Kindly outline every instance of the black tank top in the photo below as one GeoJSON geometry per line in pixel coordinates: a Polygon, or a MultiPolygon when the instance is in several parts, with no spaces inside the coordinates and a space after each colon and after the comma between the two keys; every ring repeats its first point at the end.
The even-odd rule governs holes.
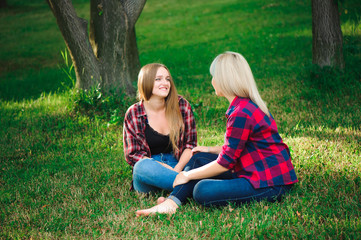
{"type": "Polygon", "coordinates": [[[170,140],[169,135],[164,135],[155,131],[147,122],[145,130],[145,137],[148,144],[150,148],[151,154],[152,156],[155,155],[162,153],[168,153],[172,152],[172,146],[170,140]]]}

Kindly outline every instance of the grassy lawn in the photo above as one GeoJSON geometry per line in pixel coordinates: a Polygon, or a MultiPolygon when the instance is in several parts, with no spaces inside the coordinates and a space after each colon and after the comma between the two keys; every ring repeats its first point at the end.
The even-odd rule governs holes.
{"type": "MultiPolygon", "coordinates": [[[[312,64],[312,33],[310,1],[302,0],[273,1],[259,0],[214,0],[204,1],[148,0],[136,27],[141,63],[162,62],[170,68],[179,92],[192,103],[196,117],[199,145],[221,145],[225,128],[225,112],[228,106],[227,100],[216,97],[210,82],[209,66],[215,56],[227,50],[237,51],[243,54],[250,64],[262,95],[277,123],[281,135],[290,148],[299,182],[289,196],[279,203],[251,203],[241,207],[203,208],[192,201],[184,206],[173,216],[158,215],[146,218],[135,218],[136,209],[153,206],[157,198],[167,193],[161,193],[145,196],[130,192],[131,169],[125,161],[123,153],[122,126],[124,111],[136,99],[126,100],[116,108],[100,114],[85,113],[76,106],[77,95],[70,88],[72,84],[60,68],[66,68],[60,52],[66,48],[52,13],[44,1],[8,0],[9,8],[0,10],[0,239],[87,239],[91,238],[110,239],[159,239],[170,238],[193,239],[326,239],[359,239],[361,235],[361,46],[360,3],[356,0],[343,1],[341,13],[346,68],[343,73],[331,70],[321,73],[312,64]]],[[[85,0],[73,0],[80,17],[89,18],[89,3],[85,0]]],[[[112,101],[102,97],[103,102],[112,101]]]]}

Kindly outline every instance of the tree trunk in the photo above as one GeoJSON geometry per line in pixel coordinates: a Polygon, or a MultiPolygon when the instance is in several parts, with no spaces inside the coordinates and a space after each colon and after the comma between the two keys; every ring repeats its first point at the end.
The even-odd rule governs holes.
{"type": "Polygon", "coordinates": [[[136,80],[140,66],[136,41],[135,30],[135,21],[130,19],[122,2],[114,0],[109,0],[105,1],[101,0],[92,0],[91,3],[90,39],[92,44],[95,55],[101,63],[101,73],[102,79],[101,86],[102,88],[114,91],[118,91],[119,87],[130,93],[134,93],[134,89],[131,82],[136,80]]]}
{"type": "Polygon", "coordinates": [[[6,8],[7,6],[7,1],[5,0],[0,0],[0,8],[6,8]]]}
{"type": "Polygon", "coordinates": [[[312,0],[312,23],[313,45],[312,49],[313,57],[313,63],[318,65],[321,67],[327,66],[336,67],[343,69],[344,67],[342,35],[339,15],[338,8],[338,4],[337,0],[312,0]]]}
{"type": "Polygon", "coordinates": [[[77,79],[76,83],[76,87],[84,89],[89,89],[96,86],[100,86],[102,92],[117,92],[121,89],[128,94],[134,94],[134,89],[131,82],[136,80],[140,66],[135,33],[135,24],[145,4],[146,0],[91,0],[90,18],[90,37],[88,36],[86,20],[78,18],[70,0],[47,0],[49,5],[57,19],[57,23],[66,43],[73,61],[77,79]]]}

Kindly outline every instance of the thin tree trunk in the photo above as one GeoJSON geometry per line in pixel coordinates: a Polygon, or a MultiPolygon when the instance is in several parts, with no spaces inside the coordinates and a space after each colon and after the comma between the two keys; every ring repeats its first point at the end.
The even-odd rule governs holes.
{"type": "Polygon", "coordinates": [[[57,21],[57,23],[70,53],[73,62],[76,75],[76,88],[89,89],[97,85],[101,81],[100,68],[99,62],[94,55],[88,36],[87,25],[87,21],[78,17],[70,0],[47,0],[48,3],[57,21]]]}
{"type": "Polygon", "coordinates": [[[342,34],[341,30],[339,14],[338,9],[338,4],[337,0],[312,0],[312,22],[313,44],[312,50],[313,54],[313,63],[318,65],[322,67],[327,66],[337,67],[343,69],[344,67],[343,51],[342,34]]]}
{"type": "Polygon", "coordinates": [[[122,3],[118,1],[112,0],[102,1],[104,0],[91,0],[91,12],[90,37],[94,52],[102,67],[101,72],[102,78],[101,87],[113,91],[118,91],[119,87],[129,94],[134,94],[134,89],[131,82],[136,80],[140,66],[135,34],[134,23],[131,22],[122,3]]]}

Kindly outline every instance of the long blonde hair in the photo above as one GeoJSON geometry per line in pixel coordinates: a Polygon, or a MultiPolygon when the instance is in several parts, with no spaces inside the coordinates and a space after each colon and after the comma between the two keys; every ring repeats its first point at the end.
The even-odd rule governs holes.
{"type": "Polygon", "coordinates": [[[241,54],[234,52],[228,51],[224,53],[217,56],[213,61],[210,67],[210,72],[213,77],[215,84],[224,95],[232,96],[233,95],[241,97],[249,98],[268,116],[270,116],[269,110],[260,95],[255,81],[251,70],[245,58],[241,54]]]}
{"type": "Polygon", "coordinates": [[[170,127],[169,137],[174,151],[179,151],[178,145],[180,133],[184,130],[184,125],[182,116],[180,111],[178,99],[178,94],[175,85],[168,68],[164,65],[159,63],[152,63],[144,66],[141,69],[138,76],[138,96],[139,100],[147,101],[151,98],[157,71],[161,67],[165,68],[168,72],[170,76],[170,91],[168,95],[165,100],[165,112],[166,118],[170,127]]]}

